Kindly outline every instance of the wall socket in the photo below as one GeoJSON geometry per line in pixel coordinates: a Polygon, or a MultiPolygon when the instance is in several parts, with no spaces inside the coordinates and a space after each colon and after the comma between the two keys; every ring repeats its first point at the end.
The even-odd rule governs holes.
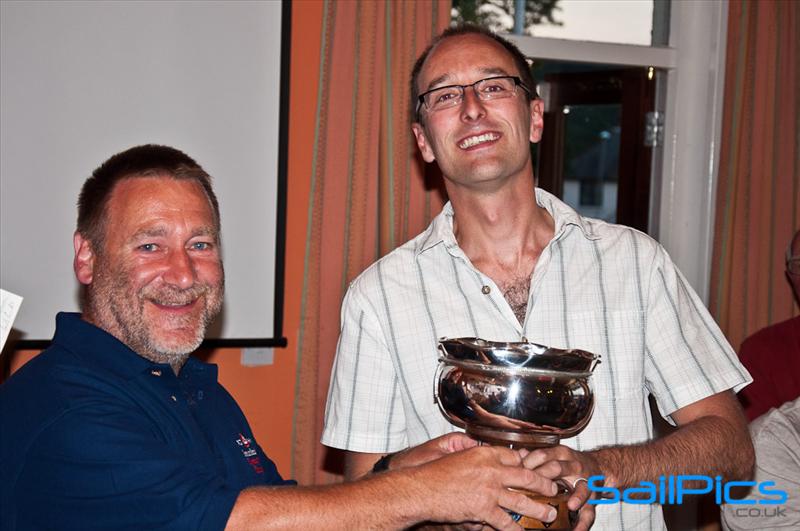
{"type": "Polygon", "coordinates": [[[250,367],[272,365],[274,360],[274,348],[261,347],[257,348],[242,348],[241,363],[243,366],[250,367]]]}

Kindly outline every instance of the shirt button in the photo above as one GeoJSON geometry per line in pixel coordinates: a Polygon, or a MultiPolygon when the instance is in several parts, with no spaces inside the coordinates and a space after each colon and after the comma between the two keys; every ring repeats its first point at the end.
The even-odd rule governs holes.
{"type": "Polygon", "coordinates": [[[177,402],[177,399],[175,395],[171,395],[170,398],[175,402],[177,402]]]}
{"type": "Polygon", "coordinates": [[[162,372],[160,371],[162,370],[155,369],[151,370],[151,374],[154,376],[161,376],[162,372]]]}
{"type": "Polygon", "coordinates": [[[490,286],[486,285],[484,285],[481,290],[483,294],[487,295],[489,294],[491,290],[490,286]]]}

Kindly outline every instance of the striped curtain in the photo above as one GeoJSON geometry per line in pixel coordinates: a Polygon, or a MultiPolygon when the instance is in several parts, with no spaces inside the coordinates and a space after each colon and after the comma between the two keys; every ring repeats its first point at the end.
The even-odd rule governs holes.
{"type": "MultiPolygon", "coordinates": [[[[322,19],[318,72],[313,153],[311,165],[299,327],[297,345],[298,365],[293,426],[292,476],[302,484],[335,482],[341,478],[329,471],[338,467],[320,441],[329,378],[339,330],[339,307],[349,282],[376,259],[423,230],[445,201],[435,177],[424,174],[434,169],[423,166],[410,131],[409,77],[414,61],[434,36],[449,24],[450,0],[382,1],[326,0],[319,12],[322,19]]],[[[292,17],[308,14],[295,12],[292,17]]]]}
{"type": "Polygon", "coordinates": [[[714,252],[711,282],[710,307],[725,334],[737,350],[744,338],[763,327],[789,318],[799,313],[784,273],[784,252],[794,232],[800,227],[800,2],[782,0],[730,1],[729,7],[725,91],[719,181],[717,195],[714,252]]]}

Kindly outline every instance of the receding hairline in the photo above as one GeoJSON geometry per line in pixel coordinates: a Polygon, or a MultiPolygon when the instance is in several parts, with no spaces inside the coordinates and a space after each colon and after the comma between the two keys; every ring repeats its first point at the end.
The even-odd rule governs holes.
{"type": "MultiPolygon", "coordinates": [[[[112,203],[119,200],[118,198],[120,187],[135,181],[150,180],[158,181],[161,180],[169,180],[177,182],[184,182],[195,186],[204,197],[211,216],[213,232],[218,238],[221,230],[218,219],[216,216],[213,201],[203,185],[198,179],[190,178],[184,178],[176,175],[169,170],[158,168],[141,172],[132,172],[124,175],[115,181],[111,189],[108,193],[107,198],[104,204],[99,218],[102,222],[102,235],[99,242],[93,242],[93,244],[100,244],[96,252],[103,252],[105,236],[107,234],[110,210],[112,203]]],[[[76,232],[81,232],[79,228],[76,232]]]]}
{"type": "MultiPolygon", "coordinates": [[[[428,87],[420,87],[419,85],[427,66],[431,59],[441,46],[444,44],[460,38],[478,38],[490,44],[509,58],[515,71],[518,70],[515,59],[512,53],[508,50],[499,42],[490,36],[479,32],[467,32],[445,36],[434,43],[425,57],[416,80],[418,84],[417,90],[420,94],[430,88],[428,87]]],[[[523,72],[508,72],[508,75],[522,76],[523,72]]],[[[500,67],[486,67],[486,70],[498,70],[500,67]]],[[[448,72],[436,79],[449,75],[448,72]]]]}
{"type": "Polygon", "coordinates": [[[166,169],[155,168],[141,172],[133,172],[121,176],[114,184],[108,194],[108,199],[105,206],[107,208],[119,192],[119,188],[126,183],[131,183],[137,181],[149,180],[156,181],[172,181],[180,183],[185,183],[195,186],[205,199],[209,208],[211,214],[216,223],[215,209],[211,198],[200,180],[189,177],[184,177],[166,169]]]}
{"type": "MultiPolygon", "coordinates": [[[[422,72],[427,65],[432,53],[436,52],[442,44],[456,37],[476,35],[486,38],[490,42],[494,42],[508,54],[513,64],[517,74],[526,88],[524,95],[529,102],[539,98],[535,88],[536,83],[530,70],[530,61],[520,49],[512,42],[484,28],[470,24],[466,24],[446,29],[431,42],[419,56],[415,62],[411,72],[410,87],[412,116],[411,117],[412,122],[424,123],[424,115],[421,111],[419,96],[422,93],[419,86],[422,72]]],[[[513,70],[506,75],[513,75],[513,70]]]]}

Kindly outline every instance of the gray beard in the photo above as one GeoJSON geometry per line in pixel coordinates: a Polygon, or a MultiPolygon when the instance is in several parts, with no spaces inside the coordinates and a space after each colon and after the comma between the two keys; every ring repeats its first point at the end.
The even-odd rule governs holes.
{"type": "MultiPolygon", "coordinates": [[[[144,299],[138,296],[120,298],[115,295],[122,293],[128,294],[127,284],[118,280],[125,277],[115,275],[112,279],[98,278],[100,289],[87,289],[86,306],[88,320],[115,337],[140,356],[155,363],[168,364],[177,372],[203,341],[207,327],[217,316],[221,308],[224,290],[224,275],[219,291],[219,300],[205,311],[193,339],[174,346],[162,344],[150,334],[150,330],[134,318],[143,316],[144,299]],[[137,311],[133,312],[123,306],[128,299],[136,300],[137,311]]],[[[213,288],[205,293],[206,299],[211,294],[213,288]]]]}

